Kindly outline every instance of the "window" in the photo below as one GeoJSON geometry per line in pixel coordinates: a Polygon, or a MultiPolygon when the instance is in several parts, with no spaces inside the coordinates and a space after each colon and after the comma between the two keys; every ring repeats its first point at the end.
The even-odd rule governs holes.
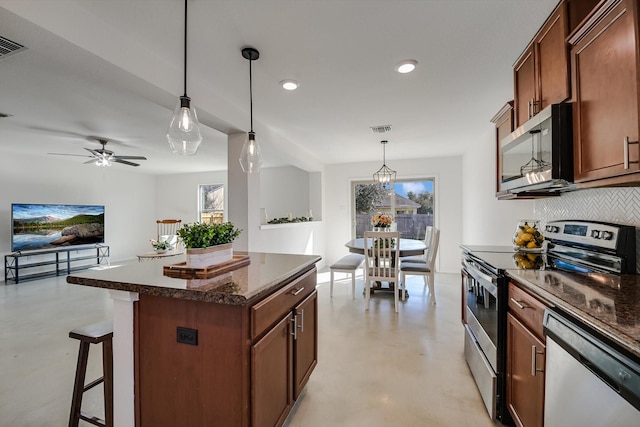
{"type": "Polygon", "coordinates": [[[200,222],[205,223],[224,223],[224,190],[223,185],[219,184],[215,185],[210,184],[208,185],[199,185],[199,214],[200,222]]]}
{"type": "Polygon", "coordinates": [[[426,227],[434,225],[434,178],[429,178],[415,180],[403,180],[395,182],[394,191],[388,191],[376,184],[369,182],[354,182],[352,186],[352,198],[354,202],[354,209],[355,217],[354,222],[355,227],[354,234],[356,238],[363,237],[364,231],[371,230],[371,218],[375,213],[380,212],[391,214],[397,230],[403,238],[416,239],[420,240],[424,239],[426,227]]]}

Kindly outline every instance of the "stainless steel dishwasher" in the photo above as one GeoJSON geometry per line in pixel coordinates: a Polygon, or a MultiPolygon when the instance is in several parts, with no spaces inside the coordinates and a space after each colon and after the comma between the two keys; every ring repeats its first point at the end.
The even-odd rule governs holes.
{"type": "Polygon", "coordinates": [[[561,313],[550,308],[545,312],[544,323],[546,339],[545,406],[544,423],[545,427],[581,427],[585,426],[634,427],[640,426],[640,364],[620,352],[576,321],[561,313]]]}

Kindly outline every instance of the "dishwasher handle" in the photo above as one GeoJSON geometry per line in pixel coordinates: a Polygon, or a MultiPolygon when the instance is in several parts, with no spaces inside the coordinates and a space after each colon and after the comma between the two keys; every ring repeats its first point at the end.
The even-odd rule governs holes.
{"type": "Polygon", "coordinates": [[[632,360],[610,345],[585,326],[554,309],[546,309],[543,322],[545,335],[552,339],[587,369],[599,378],[634,407],[640,411],[640,364],[632,360]]]}

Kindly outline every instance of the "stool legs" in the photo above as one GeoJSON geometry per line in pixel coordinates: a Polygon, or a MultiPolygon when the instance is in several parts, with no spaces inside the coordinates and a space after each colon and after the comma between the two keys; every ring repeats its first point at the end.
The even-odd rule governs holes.
{"type": "Polygon", "coordinates": [[[103,367],[104,389],[105,424],[106,427],[113,427],[113,358],[112,341],[108,340],[102,343],[103,349],[103,367]]]}
{"type": "Polygon", "coordinates": [[[77,365],[72,398],[71,409],[69,420],[69,427],[77,427],[80,419],[82,398],[84,391],[84,385],[90,344],[81,340],[79,349],[77,365]]]}
{"type": "Polygon", "coordinates": [[[78,427],[80,419],[98,426],[113,427],[113,361],[112,342],[110,338],[102,342],[103,372],[103,377],[97,379],[86,385],[85,386],[86,373],[89,351],[91,342],[81,340],[79,349],[77,365],[73,391],[69,421],[69,427],[78,427]],[[105,417],[104,421],[94,416],[83,413],[81,409],[84,391],[85,392],[99,384],[102,383],[104,388],[104,399],[105,417]]]}

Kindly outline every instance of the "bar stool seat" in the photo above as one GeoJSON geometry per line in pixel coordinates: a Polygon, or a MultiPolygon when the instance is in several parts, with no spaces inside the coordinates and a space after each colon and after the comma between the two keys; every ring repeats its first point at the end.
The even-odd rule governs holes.
{"type": "Polygon", "coordinates": [[[96,426],[113,427],[113,355],[112,344],[113,330],[112,319],[74,329],[69,333],[69,337],[80,341],[80,345],[76,370],[69,422],[69,427],[77,427],[81,419],[96,426]],[[104,382],[104,398],[105,420],[81,411],[83,393],[104,382]],[[103,376],[85,385],[86,371],[90,345],[102,343],[103,376]]]}

